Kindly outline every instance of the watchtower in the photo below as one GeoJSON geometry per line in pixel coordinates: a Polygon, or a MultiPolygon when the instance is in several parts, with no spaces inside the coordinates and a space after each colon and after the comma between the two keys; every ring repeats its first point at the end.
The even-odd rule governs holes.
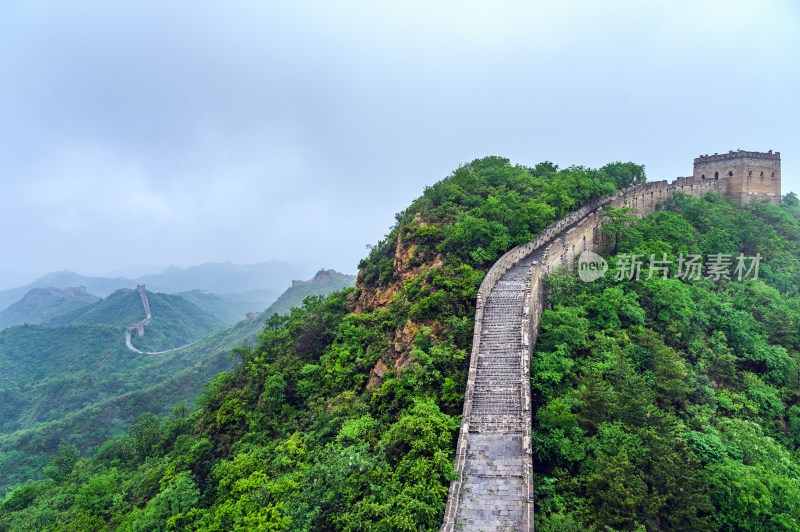
{"type": "Polygon", "coordinates": [[[781,167],[780,152],[753,152],[737,150],[724,154],[704,155],[694,159],[694,178],[701,180],[709,180],[728,179],[727,195],[743,203],[747,203],[753,199],[760,199],[767,200],[776,205],[780,205],[781,199],[781,167]]]}

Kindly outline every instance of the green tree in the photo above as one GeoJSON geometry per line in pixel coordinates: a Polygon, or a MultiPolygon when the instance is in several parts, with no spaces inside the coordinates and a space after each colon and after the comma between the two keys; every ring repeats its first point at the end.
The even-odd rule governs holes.
{"type": "Polygon", "coordinates": [[[617,161],[617,162],[607,164],[599,169],[612,178],[617,188],[621,189],[631,186],[642,184],[646,181],[645,169],[644,165],[640,165],[630,162],[625,163],[617,161]]]}
{"type": "Polygon", "coordinates": [[[632,215],[635,211],[633,208],[627,207],[614,208],[606,206],[603,212],[604,220],[601,230],[609,239],[609,244],[614,255],[618,252],[620,243],[624,240],[629,233],[631,227],[635,226],[639,219],[632,215]]]}
{"type": "Polygon", "coordinates": [[[44,468],[45,474],[58,483],[63,482],[72,472],[75,465],[78,461],[80,456],[74,444],[60,444],[58,453],[53,459],[50,465],[44,468]]]}

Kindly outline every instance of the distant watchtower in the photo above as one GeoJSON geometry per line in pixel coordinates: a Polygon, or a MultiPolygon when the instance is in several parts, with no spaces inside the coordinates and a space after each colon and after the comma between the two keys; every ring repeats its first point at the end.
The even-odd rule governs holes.
{"type": "Polygon", "coordinates": [[[693,177],[699,180],[715,180],[724,178],[728,180],[727,191],[728,196],[745,204],[753,199],[760,199],[767,200],[776,205],[780,205],[781,199],[781,167],[780,152],[752,152],[736,150],[723,154],[705,155],[694,159],[694,168],[693,177]]]}

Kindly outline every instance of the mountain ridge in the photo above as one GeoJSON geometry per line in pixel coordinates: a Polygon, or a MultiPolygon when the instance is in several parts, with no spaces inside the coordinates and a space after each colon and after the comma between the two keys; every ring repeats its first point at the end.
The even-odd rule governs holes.
{"type": "Polygon", "coordinates": [[[138,284],[146,284],[151,290],[169,293],[198,289],[211,291],[222,294],[237,293],[266,290],[279,294],[296,278],[304,278],[308,273],[306,268],[294,265],[285,261],[274,260],[242,266],[231,262],[219,263],[211,262],[185,268],[170,266],[160,273],[144,275],[133,279],[122,277],[111,278],[92,276],[86,276],[67,270],[50,272],[23,286],[0,291],[0,310],[3,310],[24,297],[33,288],[49,288],[66,289],[72,287],[85,286],[90,294],[100,297],[104,297],[121,288],[135,289],[138,284]]]}
{"type": "Polygon", "coordinates": [[[98,297],[88,293],[85,286],[63,288],[62,289],[50,287],[44,288],[34,288],[30,290],[18,301],[0,312],[0,330],[15,325],[24,323],[37,324],[58,315],[70,312],[82,307],[99,301],[98,297]]]}

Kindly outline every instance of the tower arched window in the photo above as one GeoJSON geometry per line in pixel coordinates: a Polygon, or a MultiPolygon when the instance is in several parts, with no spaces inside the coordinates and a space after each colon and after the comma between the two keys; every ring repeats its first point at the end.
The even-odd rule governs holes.
{"type": "Polygon", "coordinates": [[[733,172],[731,171],[729,171],[728,174],[729,177],[732,177],[733,176],[733,172]]]}
{"type": "Polygon", "coordinates": [[[707,179],[706,178],[706,177],[703,173],[701,176],[702,181],[703,180],[707,179]]]}
{"type": "Polygon", "coordinates": [[[715,179],[718,179],[719,175],[719,173],[717,172],[715,172],[715,179]]]}
{"type": "Polygon", "coordinates": [[[752,175],[752,170],[748,170],[748,177],[751,177],[752,175]]]}

